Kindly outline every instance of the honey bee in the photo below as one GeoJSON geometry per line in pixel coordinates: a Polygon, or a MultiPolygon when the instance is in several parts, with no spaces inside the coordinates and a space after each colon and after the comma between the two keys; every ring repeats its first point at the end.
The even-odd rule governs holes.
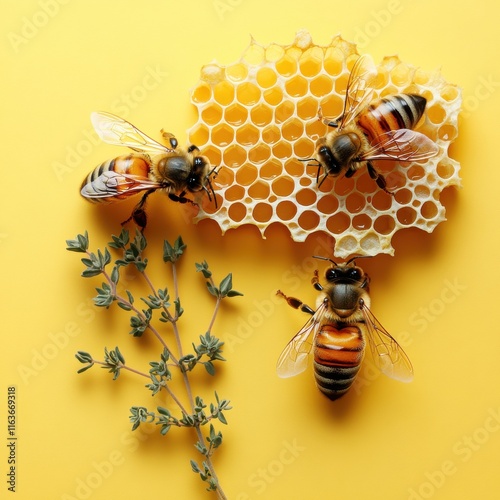
{"type": "Polygon", "coordinates": [[[212,168],[207,157],[202,156],[197,146],[191,145],[185,149],[178,146],[177,139],[171,134],[162,131],[164,139],[168,140],[170,147],[165,146],[153,140],[127,121],[110,113],[95,112],[90,115],[92,123],[99,137],[105,142],[110,144],[129,147],[134,153],[117,157],[100,164],[86,177],[81,186],[81,195],[92,202],[111,202],[127,198],[138,193],[143,193],[142,198],[135,207],[131,215],[122,225],[133,219],[142,230],[146,227],[147,217],[144,208],[148,196],[158,190],[163,190],[171,200],[181,203],[197,204],[185,195],[189,193],[196,193],[204,189],[211,202],[212,196],[217,209],[217,202],[210,178],[216,169],[212,168]]]}
{"type": "Polygon", "coordinates": [[[290,341],[280,355],[277,365],[278,376],[282,378],[292,377],[304,371],[307,367],[310,351],[314,356],[314,372],[317,388],[329,398],[333,400],[340,398],[349,390],[358,372],[364,355],[366,342],[368,343],[375,363],[382,373],[394,379],[404,382],[410,382],[413,378],[413,368],[406,354],[396,341],[379,322],[370,310],[369,277],[361,268],[353,264],[355,258],[343,264],[337,264],[329,258],[316,257],[333,263],[325,272],[326,285],[320,285],[317,269],[311,281],[315,289],[321,292],[315,310],[296,298],[286,296],[281,290],[276,293],[285,299],[289,305],[312,316],[297,334],[290,341]]]}
{"type": "Polygon", "coordinates": [[[427,102],[425,98],[416,94],[400,94],[387,96],[371,103],[373,92],[371,85],[377,73],[373,60],[368,56],[360,56],[352,68],[347,85],[343,112],[339,117],[333,120],[323,117],[320,108],[318,116],[323,123],[335,129],[318,139],[314,157],[306,160],[315,160],[318,168],[317,180],[320,185],[329,176],[337,177],[343,172],[346,177],[352,177],[361,166],[365,165],[370,176],[380,188],[389,193],[386,187],[386,180],[376,169],[372,162],[379,160],[406,162],[421,162],[435,156],[439,150],[436,144],[423,134],[412,130],[417,124],[424,113],[427,102]],[[323,180],[319,180],[321,168],[324,173],[323,180]]]}

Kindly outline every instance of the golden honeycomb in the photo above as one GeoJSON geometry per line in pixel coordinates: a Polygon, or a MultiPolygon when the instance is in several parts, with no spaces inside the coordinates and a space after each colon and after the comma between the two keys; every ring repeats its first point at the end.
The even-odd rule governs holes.
{"type": "Polygon", "coordinates": [[[238,62],[225,67],[214,63],[202,67],[200,80],[192,91],[191,99],[198,112],[197,122],[188,132],[190,141],[198,146],[220,170],[214,184],[219,208],[205,201],[195,219],[212,218],[219,224],[222,232],[246,224],[256,225],[263,235],[269,224],[277,222],[284,224],[295,241],[303,241],[313,232],[325,232],[335,238],[334,255],[343,258],[352,255],[394,254],[391,238],[400,229],[414,227],[430,232],[445,219],[445,210],[440,201],[440,193],[446,186],[460,186],[459,163],[448,156],[449,145],[457,138],[457,119],[461,104],[461,93],[458,87],[446,82],[438,72],[429,73],[401,62],[397,56],[385,57],[377,68],[374,98],[402,92],[421,94],[427,99],[426,113],[415,129],[431,138],[439,147],[439,154],[424,163],[377,162],[377,169],[385,177],[392,196],[378,187],[365,168],[360,168],[353,177],[329,177],[318,187],[318,168],[303,160],[313,156],[317,139],[327,134],[329,128],[317,118],[320,106],[324,116],[336,117],[342,113],[346,87],[351,68],[359,55],[355,45],[336,35],[328,46],[315,46],[308,32],[298,32],[293,43],[287,46],[275,44],[262,46],[253,40],[238,62]]]}

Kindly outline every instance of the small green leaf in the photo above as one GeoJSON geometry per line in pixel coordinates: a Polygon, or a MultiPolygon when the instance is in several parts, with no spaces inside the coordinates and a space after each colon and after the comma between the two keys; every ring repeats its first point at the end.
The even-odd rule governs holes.
{"type": "Polygon", "coordinates": [[[184,252],[186,246],[183,241],[181,237],[179,236],[172,246],[167,240],[164,241],[163,254],[163,258],[164,262],[169,262],[173,263],[177,262],[184,252]]]}
{"type": "Polygon", "coordinates": [[[80,234],[73,240],[66,240],[67,247],[66,250],[76,252],[84,253],[87,251],[89,243],[88,234],[86,230],[84,235],[80,234]]]}
{"type": "Polygon", "coordinates": [[[110,278],[113,283],[116,284],[118,283],[119,279],[119,270],[118,266],[114,266],[112,271],[111,274],[110,278]]]}
{"type": "Polygon", "coordinates": [[[208,362],[204,362],[205,370],[206,368],[207,373],[214,377],[215,373],[215,368],[212,362],[210,361],[206,361],[208,362]]]}
{"type": "Polygon", "coordinates": [[[93,298],[95,305],[99,307],[104,307],[108,308],[116,298],[113,294],[111,288],[108,283],[103,283],[101,288],[97,287],[96,290],[99,294],[93,298]]]}
{"type": "Polygon", "coordinates": [[[115,350],[116,356],[120,363],[125,364],[125,360],[118,347],[116,347],[115,350]]]}
{"type": "Polygon", "coordinates": [[[177,318],[178,318],[183,315],[184,310],[181,305],[180,303],[180,299],[179,298],[174,301],[175,307],[175,313],[177,318]]]}
{"type": "Polygon", "coordinates": [[[161,429],[160,432],[161,435],[166,435],[170,429],[172,425],[164,424],[161,429]]]}
{"type": "Polygon", "coordinates": [[[197,263],[195,264],[196,270],[197,272],[201,272],[206,279],[207,279],[211,278],[212,274],[210,270],[208,268],[208,263],[205,261],[204,260],[201,264],[197,263]]]}
{"type": "Polygon", "coordinates": [[[167,409],[163,407],[157,407],[158,414],[159,413],[167,417],[169,417],[171,416],[171,412],[167,409]]]}
{"type": "Polygon", "coordinates": [[[77,374],[80,374],[91,368],[92,368],[93,364],[93,363],[77,370],[77,374]]]}
{"type": "Polygon", "coordinates": [[[87,278],[96,276],[102,273],[102,270],[98,269],[89,269],[91,268],[84,270],[82,273],[82,277],[83,277],[87,278]]]}
{"type": "Polygon", "coordinates": [[[228,297],[241,296],[242,294],[232,289],[232,274],[230,273],[224,278],[220,284],[220,290],[221,298],[228,297]]]}
{"type": "Polygon", "coordinates": [[[228,293],[232,288],[232,273],[229,273],[221,282],[219,288],[222,296],[226,296],[228,293]]]}
{"type": "Polygon", "coordinates": [[[108,243],[108,246],[112,248],[119,249],[124,249],[129,242],[129,234],[128,230],[124,229],[123,229],[118,237],[112,235],[112,239],[113,241],[108,243]]]}
{"type": "Polygon", "coordinates": [[[78,370],[77,373],[82,373],[87,370],[89,369],[94,365],[94,361],[89,353],[82,351],[78,351],[75,355],[75,356],[79,362],[83,364],[87,364],[88,365],[78,370]]]}
{"type": "Polygon", "coordinates": [[[206,446],[202,443],[201,442],[197,442],[195,445],[196,449],[202,454],[206,456],[208,454],[208,450],[206,446]]]}
{"type": "Polygon", "coordinates": [[[125,302],[119,301],[118,300],[117,304],[120,308],[126,311],[130,311],[132,309],[130,305],[125,302]]]}
{"type": "Polygon", "coordinates": [[[75,356],[79,362],[84,363],[89,363],[93,362],[92,356],[88,353],[83,351],[78,351],[75,355],[75,356]]]}

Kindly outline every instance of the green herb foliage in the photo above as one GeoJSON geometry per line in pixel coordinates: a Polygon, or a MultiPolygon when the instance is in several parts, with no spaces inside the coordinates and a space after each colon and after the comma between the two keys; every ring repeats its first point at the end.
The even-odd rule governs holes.
{"type": "Polygon", "coordinates": [[[199,345],[192,344],[192,352],[184,353],[178,324],[183,312],[178,292],[177,263],[187,248],[180,236],[173,244],[165,241],[163,247],[163,261],[171,268],[173,289],[155,287],[147,274],[148,259],[143,256],[147,245],[146,237],[137,230],[132,241],[127,230],[122,230],[119,236],[113,236],[104,251],[90,252],[88,233],[80,234],[73,240],[67,240],[67,250],[85,254],[81,260],[85,267],[82,276],[87,278],[101,275],[105,281],[96,289],[97,293],[93,300],[96,306],[108,308],[114,304],[130,314],[130,334],[136,338],[150,333],[158,340],[162,349],[158,360],[150,361],[148,373],[129,366],[119,348],[105,349],[103,360],[97,360],[87,352],[79,351],[76,355],[77,360],[84,365],[77,373],[81,373],[97,365],[109,371],[115,381],[123,369],[149,379],[145,387],[154,395],[165,390],[175,403],[176,413],[164,407],[157,407],[155,412],[144,407],[131,407],[130,418],[133,431],[144,423],[154,423],[159,426],[161,435],[167,434],[172,426],[194,428],[198,439],[194,446],[203,457],[201,463],[191,459],[192,470],[208,484],[208,490],[216,492],[220,499],[226,498],[215,471],[212,459],[213,452],[222,444],[222,433],[215,430],[214,422],[227,423],[225,412],[231,409],[229,400],[221,399],[215,391],[215,401],[207,405],[200,396],[194,396],[189,375],[197,366],[202,365],[210,376],[214,376],[216,363],[225,361],[222,352],[223,343],[211,333],[222,299],[243,295],[232,288],[232,275],[228,274],[217,287],[206,261],[195,265],[206,281],[207,290],[215,299],[215,306],[209,325],[204,334],[199,335],[199,345]],[[121,269],[127,266],[134,266],[146,282],[150,290],[149,295],[136,301],[131,291],[127,290],[122,295],[118,291],[121,269]],[[174,376],[183,378],[186,395],[182,399],[173,391],[170,382],[174,376]],[[176,343],[175,349],[164,340],[162,329],[164,323],[170,324],[176,343]],[[121,255],[114,262],[109,248],[121,255]],[[208,432],[203,430],[208,423],[208,432]]]}

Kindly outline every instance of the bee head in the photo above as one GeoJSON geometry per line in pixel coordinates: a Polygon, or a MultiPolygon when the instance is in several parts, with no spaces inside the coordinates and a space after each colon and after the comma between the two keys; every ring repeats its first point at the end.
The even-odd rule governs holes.
{"type": "Polygon", "coordinates": [[[328,284],[349,284],[354,285],[356,284],[362,288],[366,288],[369,283],[369,277],[362,269],[354,264],[355,260],[363,257],[354,257],[342,264],[338,264],[331,259],[319,256],[314,256],[314,257],[322,260],[326,260],[332,263],[332,266],[325,271],[325,278],[328,284]]]}
{"type": "Polygon", "coordinates": [[[325,271],[325,278],[326,282],[325,286],[320,288],[326,296],[332,311],[340,318],[345,319],[349,318],[359,310],[361,299],[366,296],[368,289],[369,279],[362,269],[354,264],[354,258],[342,264],[338,264],[331,259],[322,257],[316,257],[324,260],[328,260],[333,265],[325,271]]]}
{"type": "Polygon", "coordinates": [[[353,267],[349,266],[342,265],[340,266],[332,267],[326,270],[325,277],[328,283],[341,283],[350,284],[361,283],[363,282],[364,274],[360,267],[354,266],[353,267]]]}
{"type": "Polygon", "coordinates": [[[206,172],[209,167],[208,160],[203,156],[194,156],[192,162],[192,166],[188,176],[186,180],[187,189],[191,192],[197,192],[203,189],[205,185],[206,181],[206,172]]]}
{"type": "Polygon", "coordinates": [[[327,174],[333,176],[337,176],[341,173],[342,167],[336,160],[332,152],[331,148],[326,145],[323,145],[318,148],[317,153],[317,159],[327,174]]]}

